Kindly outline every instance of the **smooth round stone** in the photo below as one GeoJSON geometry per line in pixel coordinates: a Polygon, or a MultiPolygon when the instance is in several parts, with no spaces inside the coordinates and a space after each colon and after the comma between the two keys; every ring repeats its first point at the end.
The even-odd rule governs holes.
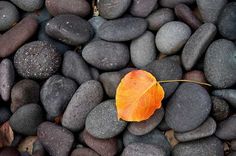
{"type": "Polygon", "coordinates": [[[74,131],[82,130],[85,124],[85,120],[90,111],[102,101],[103,97],[103,90],[102,86],[99,82],[94,80],[90,80],[90,81],[85,82],[82,84],[80,86],[74,94],[69,103],[63,115],[62,120],[62,125],[68,129],[74,131]]]}
{"type": "Polygon", "coordinates": [[[1,125],[5,122],[9,120],[12,114],[9,108],[5,107],[0,107],[0,115],[1,113],[0,120],[0,125],[1,125]]]}
{"type": "Polygon", "coordinates": [[[191,34],[191,30],[189,26],[182,22],[174,21],[173,22],[169,22],[162,26],[159,30],[156,35],[155,41],[157,49],[162,53],[168,55],[174,54],[176,53],[182,48],[189,38],[191,34]]]}
{"type": "Polygon", "coordinates": [[[225,119],[229,116],[230,112],[230,108],[227,102],[224,100],[215,96],[213,96],[211,97],[212,103],[212,110],[211,114],[213,118],[217,121],[221,121],[225,119]]]}
{"type": "Polygon", "coordinates": [[[9,121],[10,124],[12,129],[16,132],[25,135],[35,135],[37,131],[38,126],[43,122],[44,118],[44,113],[42,108],[37,104],[28,104],[24,106],[23,106],[16,111],[11,117],[9,121]]]}
{"type": "Polygon", "coordinates": [[[157,129],[155,129],[149,133],[145,135],[139,136],[134,135],[127,130],[124,132],[123,137],[123,143],[125,147],[126,147],[131,144],[135,143],[139,143],[150,144],[161,147],[165,151],[166,155],[169,155],[171,151],[171,146],[164,134],[157,129]]]}
{"type": "Polygon", "coordinates": [[[235,78],[236,72],[236,48],[235,44],[231,41],[223,39],[219,39],[219,40],[214,41],[209,47],[206,53],[204,63],[204,72],[207,79],[214,87],[219,88],[226,88],[231,86],[235,84],[236,82],[236,76],[235,78]]]}
{"type": "Polygon", "coordinates": [[[140,143],[135,143],[131,144],[125,147],[124,151],[122,152],[121,156],[142,156],[146,155],[151,156],[166,156],[166,155],[165,151],[161,148],[157,146],[148,144],[140,143]]]}
{"type": "Polygon", "coordinates": [[[175,135],[174,133],[176,139],[181,142],[184,142],[191,141],[203,138],[208,137],[214,134],[216,130],[216,123],[213,118],[209,117],[204,123],[197,128],[193,130],[187,132],[181,133],[176,132],[175,135]]]}
{"type": "Polygon", "coordinates": [[[25,80],[18,81],[13,87],[11,91],[11,111],[14,112],[19,108],[24,105],[26,104],[33,103],[37,103],[39,101],[39,97],[40,87],[38,83],[32,80],[27,79],[23,79],[25,80]]]}
{"type": "Polygon", "coordinates": [[[224,89],[220,90],[216,90],[212,92],[212,95],[217,96],[224,99],[235,108],[236,108],[236,90],[234,89],[224,89]]]}
{"type": "Polygon", "coordinates": [[[181,57],[183,65],[186,70],[191,70],[197,62],[205,52],[208,46],[212,41],[214,38],[216,34],[217,30],[216,26],[211,23],[207,23],[202,25],[201,25],[193,34],[189,39],[185,45],[183,49],[181,57]]]}
{"type": "Polygon", "coordinates": [[[5,147],[1,149],[0,152],[0,156],[21,156],[20,152],[15,148],[13,147],[5,147]]]}
{"type": "Polygon", "coordinates": [[[235,40],[236,38],[236,29],[235,31],[236,23],[236,2],[230,2],[232,3],[228,3],[220,14],[218,18],[218,29],[220,33],[222,36],[231,40],[235,40]]]}
{"type": "Polygon", "coordinates": [[[149,15],[155,7],[157,3],[157,0],[133,0],[131,5],[130,8],[130,13],[134,16],[141,17],[145,17],[149,15]]]}
{"type": "Polygon", "coordinates": [[[59,40],[69,45],[77,46],[85,43],[90,40],[93,35],[93,29],[92,27],[87,21],[80,17],[72,14],[64,14],[56,16],[55,17],[48,21],[48,22],[45,29],[47,34],[51,37],[55,39],[59,40]]]}
{"type": "Polygon", "coordinates": [[[130,6],[131,0],[111,0],[113,1],[107,0],[99,0],[98,4],[98,8],[100,16],[104,17],[102,18],[110,19],[114,19],[119,17],[124,14],[124,13],[128,8],[130,6]]]}
{"type": "MultiPolygon", "coordinates": [[[[145,67],[143,69],[153,74],[158,81],[165,80],[178,80],[182,78],[182,69],[180,64],[178,60],[179,60],[179,57],[177,56],[173,56],[178,59],[176,60],[171,59],[174,57],[167,57],[163,59],[159,60],[156,60],[149,64],[145,67]]],[[[162,86],[165,92],[165,98],[169,97],[175,90],[177,87],[179,83],[177,82],[173,83],[163,83],[162,86]]]]}
{"type": "Polygon", "coordinates": [[[105,139],[111,138],[121,133],[125,128],[127,124],[125,121],[119,120],[118,121],[117,114],[115,104],[115,100],[106,100],[95,107],[88,115],[86,119],[86,122],[85,127],[88,132],[89,133],[96,138],[105,139]]]}
{"type": "Polygon", "coordinates": [[[40,92],[40,98],[45,110],[49,116],[54,117],[61,115],[66,107],[77,88],[77,84],[72,80],[59,75],[55,75],[47,79],[47,80],[43,85],[40,92]]]}
{"type": "Polygon", "coordinates": [[[73,51],[68,51],[64,54],[62,66],[62,71],[63,75],[70,78],[74,80],[79,84],[83,84],[82,83],[92,79],[92,74],[91,76],[90,70],[88,66],[81,56],[77,53],[73,51]]]}
{"type": "Polygon", "coordinates": [[[75,149],[74,149],[71,154],[70,156],[99,156],[99,154],[89,148],[83,147],[75,149]]]}
{"type": "Polygon", "coordinates": [[[50,122],[43,122],[38,128],[37,135],[40,141],[49,154],[53,156],[68,156],[72,147],[74,141],[74,137],[72,133],[68,130],[62,127],[50,122]]]}
{"type": "Polygon", "coordinates": [[[192,4],[196,1],[194,0],[160,0],[159,3],[160,5],[164,7],[173,8],[177,5],[181,3],[188,4],[192,4]]]}
{"type": "Polygon", "coordinates": [[[217,127],[216,133],[214,134],[219,138],[225,140],[231,140],[236,139],[236,115],[233,115],[231,116],[225,120],[219,123],[217,127]]]}
{"type": "Polygon", "coordinates": [[[119,149],[118,148],[118,140],[116,138],[104,139],[100,139],[96,138],[91,135],[86,131],[83,132],[83,137],[86,144],[88,146],[99,154],[104,156],[106,155],[110,156],[117,155],[119,149]]]}
{"type": "Polygon", "coordinates": [[[156,59],[156,54],[157,52],[155,44],[155,38],[152,32],[148,31],[145,32],[145,33],[136,39],[132,40],[132,41],[130,45],[130,50],[131,60],[135,67],[140,68],[145,66],[150,63],[156,59]]]}
{"type": "Polygon", "coordinates": [[[11,92],[11,90],[13,86],[15,78],[15,74],[14,67],[11,61],[12,60],[7,59],[3,59],[0,64],[0,92],[2,100],[7,101],[9,100],[11,92]]]}
{"type": "Polygon", "coordinates": [[[173,129],[178,132],[184,132],[192,130],[196,128],[202,124],[208,116],[211,110],[211,101],[210,97],[208,93],[204,88],[199,85],[191,83],[182,83],[175,92],[174,94],[168,102],[167,105],[165,116],[165,121],[166,121],[168,126],[169,126],[173,129]]]}
{"type": "Polygon", "coordinates": [[[116,20],[111,20],[107,21],[99,27],[98,32],[98,36],[102,39],[109,41],[128,41],[136,38],[143,34],[147,28],[147,22],[145,19],[132,17],[123,17],[125,18],[114,19],[116,20]]]}
{"type": "Polygon", "coordinates": [[[16,23],[17,23],[17,22],[19,18],[19,13],[17,9],[14,5],[7,1],[0,1],[0,9],[1,7],[0,14],[0,20],[1,18],[0,27],[0,31],[4,31],[10,28],[16,23]]]}
{"type": "Polygon", "coordinates": [[[43,6],[44,2],[44,0],[9,0],[16,5],[18,7],[23,10],[28,12],[32,12],[35,11],[39,9],[43,6]]]}
{"type": "Polygon", "coordinates": [[[173,10],[172,10],[168,8],[162,8],[158,9],[149,15],[146,19],[148,22],[148,29],[153,30],[151,31],[156,31],[165,24],[169,22],[174,21],[175,17],[173,10]]]}
{"type": "Polygon", "coordinates": [[[62,14],[72,14],[79,15],[77,16],[83,17],[87,16],[90,12],[90,7],[89,3],[85,0],[72,0],[68,1],[60,0],[45,0],[45,4],[48,11],[54,16],[56,16],[62,14]]]}
{"type": "Polygon", "coordinates": [[[210,137],[208,138],[199,140],[183,143],[181,143],[175,146],[172,152],[172,156],[209,156],[224,156],[224,151],[222,142],[217,138],[215,137],[210,137]]]}
{"type": "Polygon", "coordinates": [[[129,61],[130,57],[129,55],[129,51],[128,47],[124,44],[123,43],[119,43],[109,42],[101,40],[99,40],[91,42],[85,46],[82,52],[82,56],[85,60],[86,62],[95,67],[101,70],[109,71],[110,70],[117,70],[122,68],[126,66],[129,61]]]}
{"type": "Polygon", "coordinates": [[[195,30],[199,27],[201,26],[201,22],[199,20],[194,14],[193,12],[187,5],[183,4],[179,4],[175,6],[175,13],[178,18],[183,21],[187,24],[193,29],[195,30]]]}
{"type": "Polygon", "coordinates": [[[128,126],[127,128],[129,132],[135,135],[144,135],[150,132],[158,126],[162,120],[164,116],[164,109],[162,108],[160,109],[155,111],[155,113],[148,119],[144,121],[138,122],[131,122],[128,126]]]}
{"type": "Polygon", "coordinates": [[[121,80],[121,78],[122,78],[120,73],[118,72],[105,72],[107,73],[102,73],[99,77],[100,82],[101,82],[106,93],[110,98],[115,98],[116,92],[116,90],[121,80]]]}
{"type": "Polygon", "coordinates": [[[45,41],[34,41],[29,43],[28,43],[23,46],[19,49],[17,51],[14,57],[14,64],[18,74],[25,78],[38,79],[44,79],[49,77],[58,71],[59,68],[61,64],[61,57],[59,53],[57,52],[55,47],[49,43],[45,41]]]}
{"type": "Polygon", "coordinates": [[[220,13],[224,7],[227,2],[227,0],[206,0],[208,1],[202,0],[196,0],[197,5],[202,18],[205,23],[217,23],[218,18],[220,13]]]}

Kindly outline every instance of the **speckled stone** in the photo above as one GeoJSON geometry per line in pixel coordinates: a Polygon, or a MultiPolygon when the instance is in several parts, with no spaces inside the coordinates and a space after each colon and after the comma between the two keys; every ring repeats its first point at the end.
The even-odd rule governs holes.
{"type": "Polygon", "coordinates": [[[194,0],[159,0],[159,4],[164,7],[174,8],[175,6],[181,3],[188,4],[192,4],[196,1],[194,0]]]}
{"type": "Polygon", "coordinates": [[[145,17],[149,15],[153,10],[155,7],[157,3],[157,0],[133,0],[129,10],[130,10],[130,12],[133,16],[140,17],[145,17]]]}
{"type": "Polygon", "coordinates": [[[224,99],[235,108],[236,108],[236,90],[234,89],[224,89],[220,90],[216,90],[211,93],[215,96],[217,96],[224,99]]]}
{"type": "Polygon", "coordinates": [[[0,27],[0,31],[4,31],[10,28],[16,23],[17,23],[17,22],[19,18],[19,13],[17,9],[14,5],[7,1],[0,1],[0,9],[1,7],[0,14],[0,20],[1,18],[0,27]]]}
{"type": "Polygon", "coordinates": [[[12,2],[18,7],[23,10],[28,12],[32,12],[39,9],[43,6],[44,2],[44,0],[9,0],[12,2]]]}
{"type": "Polygon", "coordinates": [[[88,115],[86,119],[85,129],[93,136],[97,138],[104,139],[106,139],[111,138],[121,133],[125,128],[127,123],[125,121],[119,120],[118,121],[117,114],[115,104],[115,100],[109,100],[105,101],[96,106],[88,115]]]}
{"type": "Polygon", "coordinates": [[[223,99],[220,98],[216,96],[212,96],[211,98],[212,102],[212,110],[211,114],[213,118],[217,121],[221,121],[225,119],[229,116],[230,112],[230,108],[228,103],[223,99]]]}

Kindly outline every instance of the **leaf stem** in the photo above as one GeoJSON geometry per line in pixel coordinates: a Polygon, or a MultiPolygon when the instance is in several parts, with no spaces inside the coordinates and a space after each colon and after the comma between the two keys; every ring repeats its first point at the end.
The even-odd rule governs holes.
{"type": "Polygon", "coordinates": [[[157,82],[161,83],[166,83],[179,82],[187,82],[199,84],[201,85],[212,86],[211,84],[200,82],[192,80],[164,80],[160,81],[157,82]]]}

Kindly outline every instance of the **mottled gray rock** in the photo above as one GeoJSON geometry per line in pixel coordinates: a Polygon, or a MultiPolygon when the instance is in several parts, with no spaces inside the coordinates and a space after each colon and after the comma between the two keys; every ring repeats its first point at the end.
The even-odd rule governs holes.
{"type": "Polygon", "coordinates": [[[193,130],[187,132],[181,133],[176,132],[175,135],[175,137],[178,141],[183,142],[191,141],[203,138],[208,137],[214,134],[216,130],[216,123],[213,118],[209,117],[204,123],[197,128],[193,130]]]}
{"type": "Polygon", "coordinates": [[[145,33],[136,39],[132,40],[132,41],[130,45],[130,50],[131,60],[135,67],[140,68],[145,66],[150,63],[156,59],[156,54],[157,52],[155,44],[155,38],[152,32],[148,31],[145,32],[145,33]]]}
{"type": "Polygon", "coordinates": [[[98,32],[99,37],[105,40],[110,41],[126,41],[134,39],[138,37],[144,33],[147,27],[147,22],[145,19],[132,17],[123,17],[125,18],[121,18],[113,20],[107,21],[99,27],[98,32]]]}
{"type": "Polygon", "coordinates": [[[0,26],[0,31],[4,31],[10,28],[16,23],[17,23],[17,22],[19,18],[19,13],[17,9],[14,5],[7,1],[0,1],[0,9],[1,7],[0,14],[1,19],[0,26]]]}
{"type": "Polygon", "coordinates": [[[231,41],[223,39],[219,39],[219,40],[214,41],[209,47],[206,53],[204,63],[204,72],[207,79],[211,84],[217,88],[226,88],[231,86],[235,84],[236,83],[236,79],[235,74],[236,76],[236,48],[235,44],[231,41]]]}
{"type": "Polygon", "coordinates": [[[161,108],[157,110],[156,110],[154,114],[148,119],[144,121],[138,122],[131,122],[128,126],[127,128],[129,132],[135,135],[144,135],[150,132],[159,125],[162,120],[164,116],[164,110],[165,109],[161,108]]]}
{"type": "Polygon", "coordinates": [[[225,120],[219,123],[216,131],[215,135],[221,139],[226,140],[231,140],[236,139],[236,115],[233,115],[231,116],[225,120]]]}
{"type": "Polygon", "coordinates": [[[34,41],[24,45],[19,49],[17,51],[14,57],[14,64],[17,71],[21,76],[25,78],[40,79],[44,79],[49,77],[58,71],[59,68],[61,64],[61,57],[59,53],[57,52],[55,47],[49,43],[45,41],[34,41]]]}
{"type": "Polygon", "coordinates": [[[77,46],[85,43],[91,39],[93,35],[93,29],[90,23],[78,16],[71,14],[62,14],[64,15],[60,15],[56,16],[50,20],[48,22],[46,26],[46,33],[51,37],[55,39],[57,39],[69,45],[77,46]]]}
{"type": "Polygon", "coordinates": [[[90,70],[88,66],[81,56],[75,52],[71,51],[67,51],[64,55],[62,66],[62,72],[65,76],[75,80],[78,84],[82,84],[82,83],[92,79],[92,74],[91,76],[90,70]]]}
{"type": "Polygon", "coordinates": [[[215,96],[217,96],[226,100],[230,104],[234,107],[236,108],[236,90],[234,89],[224,89],[220,90],[216,90],[211,93],[215,96]]]}
{"type": "Polygon", "coordinates": [[[130,13],[134,16],[140,17],[144,17],[148,16],[155,7],[157,3],[157,0],[133,0],[131,5],[130,8],[130,13]]]}
{"type": "Polygon", "coordinates": [[[9,122],[11,126],[11,127],[15,132],[26,135],[35,135],[37,131],[38,126],[43,122],[44,118],[44,113],[42,108],[37,104],[28,104],[24,106],[23,106],[16,111],[11,117],[9,121],[11,122],[9,122]]]}
{"type": "Polygon", "coordinates": [[[43,6],[44,2],[44,0],[9,0],[12,2],[18,7],[23,10],[29,12],[31,12],[39,9],[43,6]]]}
{"type": "Polygon", "coordinates": [[[212,102],[212,110],[211,114],[213,118],[217,121],[221,121],[225,119],[229,116],[230,112],[230,108],[228,103],[223,99],[220,98],[216,96],[212,96],[211,98],[212,102]]]}
{"type": "Polygon", "coordinates": [[[0,64],[0,93],[2,100],[7,101],[9,100],[11,92],[11,90],[13,86],[15,78],[15,74],[14,67],[11,61],[12,60],[7,59],[3,59],[0,64]]]}
{"type": "Polygon", "coordinates": [[[236,28],[235,30],[236,24],[236,2],[230,2],[232,3],[228,3],[220,14],[218,20],[218,29],[220,33],[222,36],[231,40],[235,40],[236,38],[236,28]]]}
{"type": "Polygon", "coordinates": [[[43,145],[44,147],[51,156],[68,156],[72,147],[74,141],[74,137],[72,133],[68,130],[62,127],[50,122],[43,122],[38,128],[37,135],[40,141],[43,145]]]}
{"type": "Polygon", "coordinates": [[[174,94],[168,102],[165,115],[165,121],[166,121],[168,126],[169,126],[173,129],[178,132],[184,132],[192,130],[196,128],[202,124],[208,116],[211,110],[211,100],[209,95],[205,88],[204,88],[199,85],[191,83],[182,83],[178,88],[174,94]]]}
{"type": "Polygon", "coordinates": [[[173,8],[178,4],[183,3],[188,4],[192,4],[196,1],[194,0],[160,0],[159,3],[161,6],[166,7],[173,8]]]}
{"type": "Polygon", "coordinates": [[[227,0],[206,0],[208,1],[204,0],[196,0],[198,8],[202,18],[205,23],[217,23],[218,17],[220,13],[224,7],[227,2],[227,0]]]}
{"type": "Polygon", "coordinates": [[[77,90],[71,99],[63,115],[62,120],[62,125],[68,129],[74,131],[82,130],[85,124],[85,120],[90,111],[102,101],[103,97],[103,90],[101,84],[97,81],[93,80],[89,80],[91,81],[84,82],[77,90]]]}
{"type": "Polygon", "coordinates": [[[85,129],[93,136],[97,138],[104,139],[106,139],[111,138],[121,133],[125,128],[127,123],[125,121],[119,120],[118,121],[117,114],[115,104],[115,100],[108,100],[101,103],[92,110],[88,115],[86,119],[85,129]]]}
{"type": "Polygon", "coordinates": [[[40,98],[45,110],[50,117],[55,117],[61,115],[64,111],[67,105],[77,88],[77,84],[72,80],[59,75],[55,75],[51,77],[44,83],[40,92],[40,98]]]}
{"type": "Polygon", "coordinates": [[[189,38],[191,34],[191,30],[189,26],[182,22],[176,21],[172,21],[174,22],[169,22],[162,26],[159,30],[156,35],[155,43],[157,48],[160,52],[168,55],[177,53],[184,45],[187,41],[189,38]]]}
{"type": "Polygon", "coordinates": [[[162,8],[158,9],[152,13],[146,18],[148,22],[148,28],[153,31],[157,31],[160,27],[169,22],[174,20],[175,18],[175,16],[173,10],[172,10],[168,8],[162,8]]]}
{"type": "Polygon", "coordinates": [[[127,46],[125,44],[121,43],[108,42],[106,41],[99,40],[91,42],[85,46],[82,52],[82,55],[86,62],[99,69],[104,70],[116,70],[125,67],[129,61],[130,56],[129,55],[129,50],[127,46]]]}
{"type": "Polygon", "coordinates": [[[182,53],[181,57],[183,65],[186,70],[191,70],[196,63],[205,52],[209,44],[211,43],[215,36],[217,31],[215,25],[214,25],[211,23],[207,23],[202,25],[194,32],[194,33],[187,42],[184,47],[182,53]]]}
{"type": "Polygon", "coordinates": [[[121,156],[146,156],[144,155],[153,156],[166,156],[166,155],[165,151],[161,148],[157,146],[148,144],[140,143],[135,143],[131,144],[125,147],[124,151],[122,152],[121,156]]]}
{"type": "Polygon", "coordinates": [[[100,16],[101,16],[107,19],[114,19],[120,17],[128,8],[131,2],[131,0],[111,0],[113,1],[107,0],[99,0],[98,4],[98,8],[100,16]]]}
{"type": "Polygon", "coordinates": [[[172,156],[209,156],[224,156],[224,151],[222,142],[217,138],[215,137],[209,137],[209,138],[193,141],[191,142],[181,143],[175,146],[172,152],[172,156]]]}

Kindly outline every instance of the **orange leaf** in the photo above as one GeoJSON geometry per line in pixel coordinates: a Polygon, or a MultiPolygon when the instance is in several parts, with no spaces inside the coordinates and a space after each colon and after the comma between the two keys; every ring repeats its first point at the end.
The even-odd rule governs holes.
{"type": "Polygon", "coordinates": [[[2,126],[1,124],[0,131],[0,148],[3,147],[10,146],[14,139],[14,134],[8,122],[5,122],[2,126]]]}
{"type": "Polygon", "coordinates": [[[148,119],[155,111],[155,110],[160,108],[161,106],[161,102],[164,97],[164,91],[162,87],[157,81],[153,75],[145,71],[141,70],[134,70],[127,74],[121,81],[117,89],[116,94],[116,105],[117,109],[118,119],[122,119],[126,121],[142,121],[148,119]]]}

